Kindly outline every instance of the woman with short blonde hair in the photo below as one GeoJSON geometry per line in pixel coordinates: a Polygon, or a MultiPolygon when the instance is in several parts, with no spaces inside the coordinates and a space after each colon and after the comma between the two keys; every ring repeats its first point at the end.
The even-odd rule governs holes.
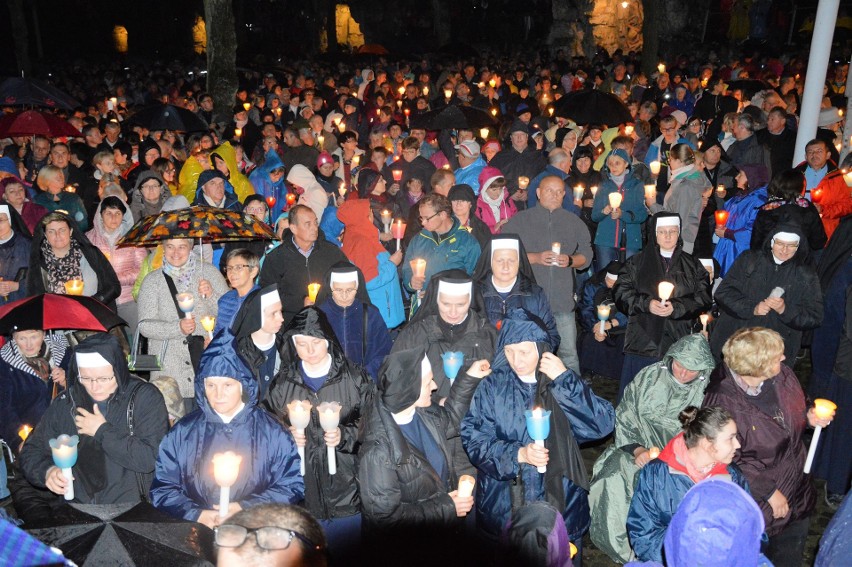
{"type": "Polygon", "coordinates": [[[728,339],[723,347],[722,351],[725,362],[730,369],[740,375],[770,378],[774,376],[773,367],[784,350],[784,343],[779,333],[771,329],[760,327],[749,327],[738,330],[728,339]]]}

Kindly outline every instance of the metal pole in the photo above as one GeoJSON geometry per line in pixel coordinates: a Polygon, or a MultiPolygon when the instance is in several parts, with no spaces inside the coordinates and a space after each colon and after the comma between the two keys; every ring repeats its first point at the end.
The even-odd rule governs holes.
{"type": "Polygon", "coordinates": [[[792,39],[795,31],[796,25],[796,19],[798,6],[794,1],[789,32],[788,34],[787,45],[792,45],[792,39]]]}
{"type": "Polygon", "coordinates": [[[793,167],[805,159],[805,146],[807,142],[815,137],[823,92],[839,5],[839,0],[819,0],[814,26],[803,96],[801,103],[799,128],[794,152],[793,167]]]}
{"type": "Polygon", "coordinates": [[[705,10],[705,15],[702,30],[702,36],[701,41],[702,45],[705,41],[706,37],[706,32],[709,19],[710,11],[709,5],[706,11],[705,10]]]}
{"type": "MultiPolygon", "coordinates": [[[[850,128],[850,122],[849,117],[852,110],[852,87],[852,71],[847,74],[846,88],[845,91],[847,98],[847,106],[844,118],[844,125],[842,129],[842,145],[840,155],[840,163],[849,154],[852,149],[852,128],[850,128]]],[[[852,67],[852,61],[850,61],[850,67],[852,67]]]]}

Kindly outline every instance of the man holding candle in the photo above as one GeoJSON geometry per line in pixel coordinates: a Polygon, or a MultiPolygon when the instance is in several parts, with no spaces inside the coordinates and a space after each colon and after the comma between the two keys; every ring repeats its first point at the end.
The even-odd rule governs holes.
{"type": "Polygon", "coordinates": [[[591,262],[592,252],[589,232],[586,226],[578,216],[565,210],[562,205],[566,190],[565,184],[559,177],[551,176],[543,179],[537,191],[538,205],[534,208],[518,212],[504,227],[504,232],[518,234],[527,251],[527,255],[537,282],[545,291],[550,303],[561,339],[557,354],[569,369],[580,375],[580,369],[576,346],[577,335],[575,319],[574,282],[574,271],[584,270],[591,262]],[[559,252],[554,251],[554,243],[559,244],[559,252]]]}
{"type": "Polygon", "coordinates": [[[525,208],[527,200],[527,185],[521,187],[520,178],[527,177],[527,184],[547,167],[547,162],[543,154],[534,147],[529,145],[529,126],[520,120],[514,120],[509,132],[511,146],[505,148],[496,154],[489,164],[502,172],[506,179],[509,192],[520,210],[525,208]]]}
{"type": "Polygon", "coordinates": [[[160,443],[154,480],[150,493],[152,505],[175,517],[202,523],[212,529],[222,521],[218,506],[221,489],[214,480],[213,456],[230,450],[242,457],[236,482],[230,488],[229,516],[253,505],[267,503],[299,503],[304,497],[304,484],[298,472],[299,460],[293,439],[275,418],[258,406],[258,383],[238,360],[230,344],[216,340],[204,353],[195,385],[198,408],[178,422],[160,443]]]}
{"type": "MultiPolygon", "coordinates": [[[[414,137],[407,137],[402,140],[401,145],[401,157],[384,169],[383,176],[389,187],[395,184],[402,186],[412,177],[416,177],[424,181],[430,179],[436,169],[434,163],[419,155],[420,141],[414,137]],[[393,171],[401,171],[401,178],[396,180],[393,171]]],[[[396,193],[392,189],[390,193],[396,193]]]]}
{"type": "MultiPolygon", "coordinates": [[[[52,403],[22,448],[20,459],[21,469],[28,482],[39,488],[45,488],[58,495],[64,495],[69,483],[54,464],[48,440],[62,434],[79,435],[79,456],[73,469],[75,501],[89,504],[111,504],[123,502],[137,502],[146,499],[152,476],[158,445],[168,429],[168,415],[162,395],[156,387],[143,381],[129,373],[125,356],[114,336],[99,332],[82,341],[75,349],[67,374],[68,389],[52,403]],[[128,407],[133,404],[132,418],[128,418],[128,407]],[[128,430],[132,423],[133,434],[128,430]]],[[[40,512],[28,502],[24,504],[28,509],[23,515],[40,512]]]]}
{"type": "Polygon", "coordinates": [[[471,461],[479,472],[476,488],[476,499],[478,503],[477,525],[489,539],[497,538],[515,506],[527,502],[546,500],[563,514],[570,540],[580,547],[583,534],[588,528],[590,521],[588,502],[588,476],[577,444],[602,438],[612,432],[614,417],[613,405],[597,396],[550,351],[547,332],[536,322],[517,314],[503,323],[491,374],[477,390],[461,428],[462,441],[471,461]],[[525,411],[538,407],[550,413],[550,432],[542,447],[534,443],[527,430],[525,411]],[[547,470],[542,474],[536,470],[544,465],[547,470]]]}

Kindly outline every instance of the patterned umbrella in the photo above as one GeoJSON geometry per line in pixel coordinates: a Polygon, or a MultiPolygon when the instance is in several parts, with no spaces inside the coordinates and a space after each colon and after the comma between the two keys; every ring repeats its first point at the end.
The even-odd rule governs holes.
{"type": "Polygon", "coordinates": [[[204,242],[218,242],[248,240],[272,240],[277,238],[272,228],[251,215],[220,208],[195,206],[173,211],[166,211],[141,219],[117,242],[117,246],[152,246],[169,239],[198,239],[204,242]]]}

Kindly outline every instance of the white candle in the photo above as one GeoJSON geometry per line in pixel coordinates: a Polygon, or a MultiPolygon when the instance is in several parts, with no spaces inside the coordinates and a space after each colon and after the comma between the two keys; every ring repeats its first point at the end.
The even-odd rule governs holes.
{"type": "Polygon", "coordinates": [[[213,458],[214,476],[214,480],[220,487],[219,516],[222,519],[226,518],[228,514],[230,495],[230,488],[236,482],[242,457],[231,451],[225,451],[227,452],[214,454],[213,458]]]}
{"type": "Polygon", "coordinates": [[[459,480],[458,491],[458,497],[468,497],[472,496],[476,481],[475,478],[469,475],[462,475],[459,480]]]}
{"type": "Polygon", "coordinates": [[[584,189],[582,185],[578,185],[574,187],[573,192],[574,200],[577,201],[581,201],[584,193],[584,189]]]}
{"type": "Polygon", "coordinates": [[[645,198],[649,200],[656,200],[656,186],[652,184],[644,185],[645,193],[645,198]]]}
{"type": "Polygon", "coordinates": [[[175,296],[177,300],[178,304],[180,308],[185,314],[186,319],[192,318],[192,312],[194,308],[194,295],[191,293],[180,293],[175,296]]]}
{"type": "MultiPolygon", "coordinates": [[[[288,414],[290,423],[302,436],[310,422],[310,412],[312,407],[309,401],[294,400],[287,404],[288,414]]],[[[305,476],[305,448],[301,446],[297,448],[300,458],[300,475],[305,476]]]]}
{"type": "MultiPolygon", "coordinates": [[[[817,418],[822,419],[827,419],[831,418],[833,413],[836,409],[836,404],[826,399],[814,399],[814,412],[817,418]]],[[[814,431],[804,467],[804,474],[809,474],[811,470],[812,465],[822,428],[822,426],[817,425],[814,429],[814,431]]]]}
{"type": "Polygon", "coordinates": [[[612,209],[618,209],[622,203],[623,197],[620,192],[613,192],[608,195],[609,203],[612,209]]]}
{"type": "Polygon", "coordinates": [[[524,176],[520,176],[519,178],[518,176],[518,183],[519,189],[524,190],[528,187],[530,181],[528,177],[524,176]]]}
{"type": "Polygon", "coordinates": [[[661,299],[661,303],[664,307],[671,296],[675,287],[673,283],[665,281],[659,283],[658,288],[658,292],[661,299]]]}
{"type": "Polygon", "coordinates": [[[590,186],[590,191],[594,199],[598,190],[598,187],[596,186],[592,186],[591,188],[590,186]]]}
{"type": "Polygon", "coordinates": [[[699,317],[700,320],[702,325],[702,331],[707,332],[707,326],[710,319],[710,315],[706,313],[702,313],[699,317]]]}
{"type": "MultiPolygon", "coordinates": [[[[340,417],[340,412],[342,408],[341,404],[337,402],[324,402],[319,404],[317,409],[319,414],[320,424],[323,429],[326,433],[332,432],[338,428],[340,417]]],[[[327,453],[329,474],[332,475],[336,474],[336,460],[335,447],[327,445],[327,453]]]]}
{"type": "Polygon", "coordinates": [[[655,160],[650,162],[650,170],[653,176],[654,175],[659,175],[661,167],[661,165],[660,161],[655,160]]]}

